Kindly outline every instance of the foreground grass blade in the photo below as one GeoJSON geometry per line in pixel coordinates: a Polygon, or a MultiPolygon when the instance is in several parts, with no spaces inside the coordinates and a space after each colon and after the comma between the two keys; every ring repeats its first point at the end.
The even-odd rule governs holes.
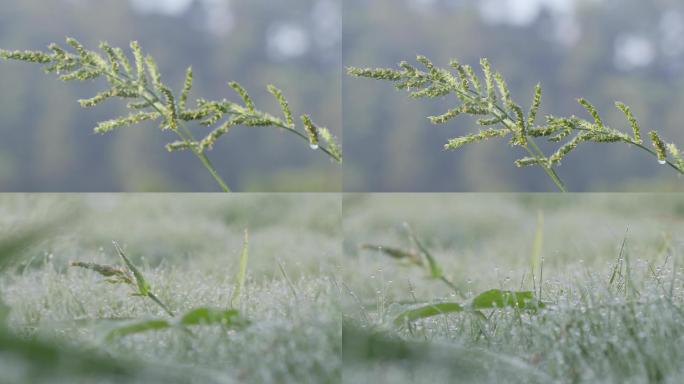
{"type": "Polygon", "coordinates": [[[429,267],[429,271],[432,278],[441,278],[443,275],[443,271],[441,267],[436,260],[422,243],[408,224],[405,225],[409,236],[411,240],[414,244],[425,257],[427,259],[429,267]]]}
{"type": "Polygon", "coordinates": [[[400,326],[408,322],[427,318],[443,314],[467,311],[472,311],[476,313],[483,309],[491,309],[508,307],[526,310],[535,310],[544,306],[543,304],[535,299],[532,291],[505,291],[494,289],[482,293],[477,296],[467,305],[452,302],[432,304],[409,310],[402,313],[394,319],[395,326],[400,326]]]}
{"type": "Polygon", "coordinates": [[[117,328],[109,332],[105,339],[107,342],[130,335],[154,330],[159,330],[168,328],[172,325],[167,320],[161,319],[150,319],[152,320],[139,321],[123,326],[117,328]]]}
{"type": "Polygon", "coordinates": [[[141,272],[135,266],[125,255],[122,249],[116,241],[113,241],[113,245],[116,247],[117,252],[133,275],[135,279],[138,290],[138,294],[142,296],[147,296],[150,291],[150,285],[146,280],[141,272]]]}
{"type": "Polygon", "coordinates": [[[248,324],[245,319],[241,317],[239,311],[232,309],[225,310],[203,307],[201,308],[197,308],[185,313],[180,319],[179,324],[186,326],[201,325],[220,324],[226,326],[240,326],[248,324]]]}
{"type": "Polygon", "coordinates": [[[245,230],[244,237],[243,246],[241,251],[239,268],[238,272],[235,277],[235,281],[233,291],[231,297],[231,306],[235,307],[239,305],[240,295],[244,287],[245,280],[246,276],[248,257],[249,235],[247,230],[245,230]]]}
{"type": "Polygon", "coordinates": [[[178,318],[173,320],[161,319],[151,319],[132,322],[109,331],[104,339],[109,342],[131,335],[150,331],[168,329],[174,327],[180,327],[204,325],[220,325],[235,328],[240,328],[249,325],[249,321],[241,316],[237,310],[233,309],[225,310],[203,307],[190,310],[178,318]]]}
{"type": "MultiPolygon", "coordinates": [[[[540,263],[543,246],[544,228],[544,216],[542,211],[538,211],[537,224],[534,239],[532,244],[531,261],[531,272],[533,283],[533,285],[536,285],[536,271],[538,271],[540,267],[540,263]]],[[[542,283],[541,279],[542,277],[540,271],[540,292],[542,283]]]]}
{"type": "Polygon", "coordinates": [[[465,309],[461,304],[455,303],[439,303],[437,304],[433,304],[410,310],[402,313],[394,321],[394,325],[400,326],[408,322],[431,317],[442,314],[450,313],[461,312],[465,309]]]}
{"type": "Polygon", "coordinates": [[[368,250],[374,250],[382,253],[394,259],[401,260],[407,260],[416,265],[421,266],[424,264],[417,253],[413,251],[390,247],[385,246],[368,244],[361,245],[361,249],[368,250]]]}

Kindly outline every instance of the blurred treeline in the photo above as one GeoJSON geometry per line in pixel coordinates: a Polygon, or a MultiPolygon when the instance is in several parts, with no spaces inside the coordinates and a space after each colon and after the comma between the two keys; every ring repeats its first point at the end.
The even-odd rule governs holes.
{"type": "MultiPolygon", "coordinates": [[[[0,47],[7,49],[43,49],[51,42],[64,43],[64,36],[73,36],[92,49],[103,39],[116,46],[127,47],[130,40],[139,40],[144,50],[156,57],[164,80],[179,91],[186,67],[192,64],[195,74],[195,87],[191,98],[225,98],[240,100],[226,84],[230,80],[238,81],[250,92],[258,107],[276,114],[280,109],[265,88],[270,82],[283,89],[295,114],[310,113],[317,123],[327,126],[341,138],[340,93],[340,3],[336,0],[298,0],[284,1],[254,0],[136,1],[111,0],[83,1],[0,0],[0,47]]],[[[167,153],[162,145],[175,139],[172,133],[163,133],[152,123],[102,136],[91,133],[96,122],[126,114],[124,103],[115,101],[86,111],[76,103],[77,98],[89,97],[105,87],[104,83],[85,84],[63,83],[45,74],[35,65],[2,62],[0,70],[0,191],[217,191],[213,180],[191,153],[167,153]]],[[[261,129],[240,127],[230,132],[208,155],[234,190],[340,190],[340,167],[292,136],[269,128],[261,129]]],[[[200,136],[204,127],[190,126],[200,136]]]]}
{"type": "MultiPolygon", "coordinates": [[[[394,66],[401,60],[414,61],[416,54],[426,55],[438,65],[446,67],[451,57],[476,66],[480,57],[487,57],[509,82],[514,100],[529,106],[535,82],[541,81],[544,93],[543,113],[588,117],[575,99],[585,97],[597,106],[605,123],[629,132],[629,125],[612,104],[616,99],[630,105],[644,130],[657,129],[669,140],[684,146],[684,80],[684,3],[676,0],[643,1],[633,0],[570,0],[564,1],[510,0],[465,1],[461,0],[345,0],[343,16],[343,63],[347,66],[394,66]]],[[[478,128],[470,118],[458,118],[445,125],[432,126],[425,116],[442,113],[455,105],[455,99],[433,100],[412,100],[388,84],[369,80],[345,78],[343,82],[343,106],[346,158],[344,184],[347,191],[551,191],[554,187],[539,168],[517,169],[512,161],[524,155],[500,139],[470,146],[446,153],[442,148],[447,139],[474,131],[478,128]]],[[[660,190],[684,190],[684,180],[643,153],[622,144],[601,145],[585,144],[566,159],[558,171],[572,191],[660,190]]]]}

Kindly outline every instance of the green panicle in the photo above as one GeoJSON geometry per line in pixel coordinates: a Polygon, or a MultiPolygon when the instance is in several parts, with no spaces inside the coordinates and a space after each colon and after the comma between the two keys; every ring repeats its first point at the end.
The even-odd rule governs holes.
{"type": "Polygon", "coordinates": [[[481,126],[492,126],[497,125],[503,122],[503,120],[499,117],[494,117],[490,118],[486,118],[478,119],[476,123],[481,126]]]}
{"type": "Polygon", "coordinates": [[[141,113],[132,114],[126,117],[121,117],[116,119],[100,122],[94,130],[97,133],[106,133],[120,127],[128,126],[140,123],[141,122],[150,120],[154,120],[160,117],[159,113],[155,112],[139,112],[141,113]]]}
{"type": "Polygon", "coordinates": [[[500,72],[495,72],[494,79],[497,85],[499,93],[508,109],[513,104],[510,95],[510,91],[506,82],[500,72]]]}
{"type": "Polygon", "coordinates": [[[115,96],[115,91],[111,89],[106,91],[98,93],[97,95],[92,98],[88,99],[82,99],[78,100],[79,104],[83,107],[92,107],[97,105],[114,96],[115,96]]]}
{"type": "MultiPolygon", "coordinates": [[[[205,148],[211,148],[217,139],[228,131],[231,126],[240,125],[254,127],[269,126],[285,128],[310,141],[312,147],[318,146],[319,131],[328,146],[321,151],[337,161],[341,161],[341,150],[328,130],[315,127],[308,116],[302,117],[308,137],[297,130],[287,101],[280,90],[271,85],[268,89],[278,101],[284,116],[284,120],[256,109],[248,94],[239,84],[232,82],[228,84],[241,95],[245,106],[224,99],[209,101],[201,99],[197,100],[197,108],[187,111],[187,101],[193,82],[192,68],[187,69],[183,87],[179,95],[174,94],[162,81],[157,65],[151,56],[144,57],[142,50],[136,40],[130,43],[135,69],[122,49],[113,47],[106,42],[99,43],[102,54],[87,49],[73,38],[67,38],[67,44],[75,49],[75,53],[69,52],[55,44],[48,45],[48,52],[0,50],[0,59],[25,61],[44,64],[43,69],[49,73],[55,73],[62,81],[87,80],[105,76],[110,88],[100,92],[91,98],[78,100],[83,107],[95,106],[112,97],[131,99],[127,104],[127,108],[138,113],[101,122],[94,129],[96,133],[105,133],[120,127],[161,118],[162,129],[172,129],[182,140],[167,145],[166,150],[192,149],[225,193],[231,191],[203,153],[205,148]],[[185,121],[197,121],[200,125],[215,126],[228,114],[230,119],[211,132],[201,143],[194,141],[192,133],[183,126],[183,131],[178,129],[185,121]]],[[[413,83],[426,84],[431,80],[422,72],[413,83]]]]}
{"type": "Polygon", "coordinates": [[[416,68],[405,61],[402,61],[397,65],[404,70],[403,76],[401,77],[410,76],[415,76],[418,72],[417,68],[416,68]]]}
{"type": "Polygon", "coordinates": [[[119,267],[98,264],[94,263],[74,261],[69,264],[73,267],[77,267],[94,271],[107,278],[106,282],[117,284],[133,284],[133,277],[125,270],[119,267]]]}
{"type": "Polygon", "coordinates": [[[80,43],[75,39],[67,36],[66,40],[67,44],[73,47],[76,52],[78,53],[82,60],[87,61],[85,62],[89,61],[88,58],[88,52],[81,43],[80,43]]]}
{"type": "Polygon", "coordinates": [[[559,131],[564,127],[551,125],[545,125],[547,126],[542,126],[528,127],[527,131],[526,131],[529,136],[536,137],[544,137],[549,136],[559,131]]]}
{"type": "Polygon", "coordinates": [[[634,142],[639,144],[643,143],[640,132],[640,128],[637,121],[633,115],[632,111],[628,106],[621,102],[615,102],[615,106],[624,113],[632,128],[633,132],[633,138],[634,142]]]}
{"type": "Polygon", "coordinates": [[[475,92],[479,95],[481,95],[482,91],[482,89],[480,81],[478,77],[475,73],[473,69],[470,65],[462,65],[465,70],[467,74],[471,84],[473,85],[475,92]]]}
{"type": "Polygon", "coordinates": [[[338,163],[342,163],[343,156],[341,147],[337,144],[335,139],[332,134],[328,129],[324,127],[320,127],[318,130],[320,136],[326,144],[328,149],[332,153],[333,157],[338,163]]]}
{"type": "Polygon", "coordinates": [[[577,148],[580,143],[586,140],[586,133],[580,133],[571,140],[562,146],[553,154],[549,157],[548,161],[549,165],[557,164],[568,154],[572,151],[577,148]]]}
{"type": "Polygon", "coordinates": [[[181,141],[176,141],[165,145],[165,147],[168,152],[171,152],[185,150],[191,150],[197,147],[197,143],[193,142],[181,141]]]}
{"type": "Polygon", "coordinates": [[[255,108],[252,100],[248,93],[239,83],[235,82],[231,82],[227,84],[239,94],[245,104],[245,106],[250,112],[254,112],[255,108]]]}
{"type": "Polygon", "coordinates": [[[364,68],[348,67],[347,70],[348,75],[358,77],[363,77],[375,79],[380,80],[385,80],[396,81],[401,80],[403,76],[401,72],[393,69],[385,68],[364,68]]]}
{"type": "Polygon", "coordinates": [[[421,90],[410,93],[410,97],[415,98],[422,98],[426,97],[433,98],[439,97],[447,95],[452,92],[449,86],[442,84],[434,83],[431,85],[421,90]]]}
{"type": "Polygon", "coordinates": [[[288,127],[294,129],[295,127],[293,117],[288,102],[283,95],[281,90],[276,87],[272,85],[268,85],[268,90],[276,99],[280,105],[282,110],[288,127]]]}
{"type": "Polygon", "coordinates": [[[454,68],[457,72],[459,76],[460,81],[459,88],[465,92],[467,92],[470,90],[469,83],[469,77],[466,70],[464,68],[457,60],[453,59],[450,62],[450,66],[454,68]]]}
{"type": "Polygon", "coordinates": [[[62,75],[58,78],[63,81],[82,81],[94,79],[100,77],[102,74],[102,72],[84,67],[77,70],[67,74],[62,75]]]}
{"type": "Polygon", "coordinates": [[[132,68],[130,62],[121,48],[117,47],[113,48],[113,52],[121,66],[124,70],[124,73],[129,77],[133,76],[132,75],[132,68]]]}
{"type": "Polygon", "coordinates": [[[14,60],[37,63],[44,64],[49,63],[53,61],[53,57],[45,53],[37,51],[12,51],[4,50],[0,49],[0,58],[7,60],[14,60]]]}
{"type": "Polygon", "coordinates": [[[684,171],[684,160],[681,153],[675,144],[671,143],[666,145],[668,151],[673,158],[674,158],[676,167],[684,171]]]}
{"type": "Polygon", "coordinates": [[[137,41],[133,41],[130,43],[130,47],[133,54],[136,70],[137,81],[141,83],[141,88],[145,88],[147,81],[147,77],[145,73],[145,64],[142,51],[137,41]]]}
{"type": "Polygon", "coordinates": [[[541,104],[542,98],[542,92],[541,83],[536,83],[535,87],[533,99],[528,115],[527,123],[527,127],[532,127],[535,123],[538,112],[541,104]]]}
{"type": "Polygon", "coordinates": [[[137,110],[149,108],[153,106],[150,102],[146,101],[142,101],[140,102],[132,102],[127,104],[127,108],[137,110]]]}
{"type": "Polygon", "coordinates": [[[416,61],[417,61],[425,66],[430,71],[435,69],[434,64],[426,57],[422,55],[418,55],[416,59],[416,61]]]}
{"type": "Polygon", "coordinates": [[[526,145],[527,141],[525,120],[522,109],[519,105],[511,102],[510,107],[514,112],[516,119],[515,123],[516,125],[515,134],[511,142],[512,145],[526,145]]]}
{"type": "Polygon", "coordinates": [[[477,133],[451,139],[448,142],[444,147],[445,150],[451,150],[459,148],[465,145],[473,142],[485,140],[491,138],[506,136],[510,131],[506,129],[486,129],[488,130],[483,130],[477,133]]]}
{"type": "Polygon", "coordinates": [[[580,98],[579,100],[578,98],[578,103],[584,107],[591,115],[593,118],[596,125],[596,127],[594,128],[603,129],[604,127],[603,123],[595,107],[585,99],[584,98],[580,98]]]}
{"type": "Polygon", "coordinates": [[[192,67],[188,67],[186,71],[185,79],[178,105],[179,110],[184,111],[186,110],[187,99],[190,91],[192,89],[193,81],[193,74],[192,67]]]}
{"type": "Polygon", "coordinates": [[[111,70],[115,73],[119,72],[120,64],[116,54],[111,46],[106,42],[102,42],[100,43],[100,47],[107,55],[107,56],[111,70]]]}
{"type": "Polygon", "coordinates": [[[515,165],[518,167],[533,166],[540,165],[544,166],[545,165],[544,161],[537,158],[529,157],[525,157],[515,161],[515,165]]]}
{"type": "Polygon", "coordinates": [[[548,138],[549,143],[550,142],[560,142],[572,133],[572,129],[568,128],[562,128],[557,134],[548,138]]]}
{"type": "Polygon", "coordinates": [[[631,137],[623,133],[613,129],[605,129],[601,131],[593,131],[585,133],[586,139],[595,142],[600,143],[602,142],[607,143],[624,141],[631,142],[631,137]]]}
{"type": "Polygon", "coordinates": [[[459,115],[464,111],[461,107],[457,107],[449,110],[445,113],[441,115],[435,116],[429,116],[428,118],[432,124],[439,124],[444,123],[453,118],[459,115]]]}
{"type": "Polygon", "coordinates": [[[211,150],[218,139],[229,131],[236,124],[236,120],[228,120],[221,125],[210,133],[204,138],[203,138],[199,144],[200,149],[203,151],[207,149],[211,150]]]}
{"type": "Polygon", "coordinates": [[[313,123],[309,115],[301,115],[301,119],[304,125],[305,131],[307,132],[309,140],[311,146],[317,147],[319,144],[319,132],[317,127],[313,123]]]}
{"type": "Polygon", "coordinates": [[[168,115],[165,120],[164,124],[168,124],[168,128],[173,130],[177,129],[178,124],[177,109],[174,97],[172,91],[168,88],[162,85],[160,89],[166,100],[166,108],[168,115]]]}
{"type": "Polygon", "coordinates": [[[482,70],[485,76],[485,83],[487,95],[487,98],[490,104],[496,103],[497,98],[496,97],[493,78],[489,61],[485,58],[481,58],[480,62],[482,70]]]}
{"type": "Polygon", "coordinates": [[[156,63],[152,56],[148,55],[145,59],[145,63],[147,68],[147,72],[148,72],[152,81],[152,85],[159,91],[161,91],[163,87],[162,81],[161,80],[161,76],[156,63]]]}
{"type": "Polygon", "coordinates": [[[649,134],[652,144],[656,151],[657,157],[660,162],[665,162],[667,155],[667,149],[664,143],[660,137],[657,132],[652,130],[649,134]]]}

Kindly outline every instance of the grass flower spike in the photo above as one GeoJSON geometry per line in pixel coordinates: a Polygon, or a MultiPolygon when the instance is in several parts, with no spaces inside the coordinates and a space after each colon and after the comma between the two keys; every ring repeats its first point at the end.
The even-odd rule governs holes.
{"type": "Polygon", "coordinates": [[[131,114],[96,124],[94,131],[102,134],[124,127],[151,121],[160,121],[160,129],[174,132],[179,139],[165,146],[168,151],[191,150],[207,169],[224,192],[231,191],[210,161],[206,154],[218,140],[236,126],[259,127],[275,127],[290,133],[310,143],[311,147],[324,153],[338,163],[342,163],[342,150],[327,129],[314,125],[308,115],[302,115],[303,127],[296,127],[289,104],[279,89],[269,84],[268,90],[277,100],[282,110],[283,118],[258,110],[246,90],[236,82],[227,83],[242,99],[242,104],[225,99],[219,100],[197,99],[195,107],[188,107],[188,99],[193,83],[192,67],[187,69],[181,92],[177,96],[163,80],[155,61],[151,56],[145,56],[138,43],[134,41],[130,44],[133,60],[132,64],[122,49],[113,47],[104,42],[100,44],[101,53],[89,50],[72,38],[67,38],[67,43],[71,48],[71,52],[55,44],[49,45],[48,52],[32,51],[14,51],[0,50],[0,58],[42,64],[46,72],[56,74],[62,81],[83,81],[101,78],[106,79],[109,88],[88,99],[78,100],[82,107],[93,107],[112,98],[121,98],[127,100],[131,114]],[[197,140],[186,124],[194,121],[210,130],[202,138],[197,140]],[[319,137],[323,139],[319,146],[319,137]]]}
{"type": "Polygon", "coordinates": [[[421,70],[405,62],[400,62],[399,69],[383,68],[361,68],[351,67],[346,71],[351,76],[391,81],[398,90],[406,90],[412,98],[437,98],[452,94],[460,101],[459,105],[440,115],[427,117],[432,124],[444,124],[463,114],[472,115],[483,128],[479,131],[450,139],[443,147],[447,150],[455,150],[465,145],[495,138],[509,137],[509,145],[524,149],[525,156],[515,161],[516,166],[540,166],[560,191],[566,191],[566,187],[554,168],[583,142],[608,143],[623,142],[634,146],[657,158],[659,163],[668,165],[680,174],[684,174],[684,164],[681,153],[674,144],[664,142],[656,131],[650,131],[649,135],[653,148],[644,145],[639,124],[629,108],[624,104],[617,101],[616,106],[625,116],[632,130],[631,135],[605,125],[595,107],[585,99],[577,100],[590,116],[590,120],[572,116],[568,118],[547,115],[543,124],[536,123],[542,99],[541,85],[536,85],[529,110],[526,117],[521,105],[515,102],[502,75],[493,71],[487,59],[481,59],[482,79],[478,77],[472,67],[451,60],[452,71],[436,67],[425,56],[418,56],[417,60],[425,68],[421,70]],[[547,154],[534,142],[538,137],[559,145],[553,153],[547,154]]]}

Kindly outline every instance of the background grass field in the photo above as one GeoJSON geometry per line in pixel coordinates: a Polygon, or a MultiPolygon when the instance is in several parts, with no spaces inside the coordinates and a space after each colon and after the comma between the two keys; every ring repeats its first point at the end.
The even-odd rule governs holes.
{"type": "MultiPolygon", "coordinates": [[[[294,382],[311,383],[340,382],[340,363],[341,327],[336,280],[340,265],[340,200],[334,196],[300,194],[296,195],[237,195],[233,196],[199,195],[83,195],[79,196],[51,195],[7,195],[0,199],[0,229],[6,234],[47,221],[60,220],[55,232],[22,251],[22,257],[0,275],[0,293],[11,309],[7,325],[12,333],[57,345],[59,350],[74,349],[166,374],[160,377],[143,372],[132,378],[141,382],[294,382]],[[70,261],[76,260],[120,265],[111,240],[119,242],[150,282],[154,293],[176,313],[200,306],[229,308],[245,227],[250,229],[250,254],[247,279],[238,310],[253,323],[244,329],[226,330],[219,326],[194,327],[192,337],[178,330],[155,331],[104,342],[104,333],[124,320],[166,316],[151,300],[130,296],[130,287],[109,284],[92,271],[67,267],[70,261]]],[[[0,358],[2,382],[116,382],[110,376],[71,372],[67,363],[62,370],[41,363],[38,355],[25,359],[5,349],[0,358]]]]}
{"type": "Polygon", "coordinates": [[[684,219],[684,198],[671,195],[492,195],[349,195],[344,199],[344,251],[351,266],[345,273],[344,328],[344,382],[680,382],[684,374],[678,361],[684,357],[682,295],[682,235],[680,229],[684,219]],[[540,212],[543,216],[543,281],[541,297],[547,307],[535,313],[504,309],[486,312],[486,321],[468,313],[441,315],[402,326],[392,324],[398,313],[419,303],[466,302],[439,280],[429,278],[427,271],[404,265],[379,252],[358,249],[363,244],[370,244],[411,248],[402,225],[408,221],[442,266],[446,275],[469,298],[487,289],[532,290],[539,294],[539,270],[531,283],[531,255],[540,212]]]}

